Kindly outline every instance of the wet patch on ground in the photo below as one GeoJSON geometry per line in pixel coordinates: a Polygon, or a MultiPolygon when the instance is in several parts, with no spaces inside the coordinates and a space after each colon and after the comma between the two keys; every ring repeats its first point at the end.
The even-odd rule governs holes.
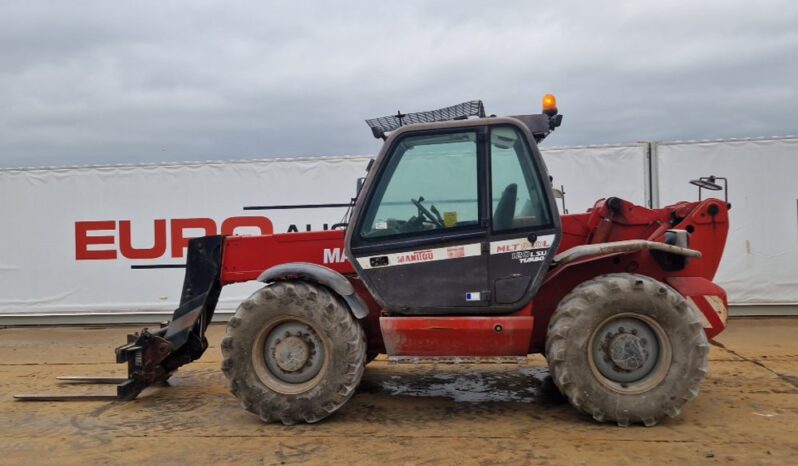
{"type": "Polygon", "coordinates": [[[404,370],[391,371],[396,366],[390,365],[382,371],[368,373],[360,390],[372,393],[384,393],[391,396],[399,396],[433,398],[446,398],[456,402],[473,403],[499,402],[512,403],[560,403],[564,400],[551,379],[547,367],[513,367],[509,369],[497,370],[494,365],[489,369],[472,364],[466,365],[448,365],[443,372],[438,365],[426,366],[417,366],[411,373],[404,370]]]}

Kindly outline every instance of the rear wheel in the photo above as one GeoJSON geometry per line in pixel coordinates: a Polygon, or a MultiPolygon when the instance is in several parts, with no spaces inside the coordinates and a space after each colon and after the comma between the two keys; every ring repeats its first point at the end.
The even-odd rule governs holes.
{"type": "Polygon", "coordinates": [[[707,372],[708,343],[698,316],[682,296],[668,286],[649,277],[631,274],[610,274],[585,282],[577,287],[563,299],[550,321],[546,346],[546,355],[552,376],[559,389],[575,407],[591,415],[598,421],[613,421],[620,425],[642,423],[648,426],[654,425],[665,416],[676,417],[684,404],[698,394],[700,384],[707,372]]]}
{"type": "Polygon", "coordinates": [[[225,337],[222,342],[223,370],[229,382],[231,390],[245,409],[259,416],[264,422],[279,421],[285,424],[301,422],[317,422],[339,409],[353,394],[363,374],[366,346],[363,331],[344,303],[326,288],[305,282],[275,282],[256,292],[241,304],[228,324],[225,337]]]}

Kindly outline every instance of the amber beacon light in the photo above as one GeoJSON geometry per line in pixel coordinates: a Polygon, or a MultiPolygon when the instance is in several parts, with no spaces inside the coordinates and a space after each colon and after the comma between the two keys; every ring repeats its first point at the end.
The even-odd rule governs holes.
{"type": "Polygon", "coordinates": [[[558,114],[557,104],[555,96],[551,94],[546,94],[543,98],[542,103],[543,109],[543,113],[552,116],[558,114]]]}

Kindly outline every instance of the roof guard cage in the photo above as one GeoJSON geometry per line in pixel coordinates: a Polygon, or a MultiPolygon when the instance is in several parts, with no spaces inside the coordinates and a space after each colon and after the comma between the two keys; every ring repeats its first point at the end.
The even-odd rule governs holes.
{"type": "Polygon", "coordinates": [[[409,124],[426,123],[454,120],[459,120],[466,119],[470,116],[485,117],[485,113],[483,104],[481,100],[474,100],[435,110],[404,114],[398,111],[396,115],[382,117],[366,120],[367,125],[370,127],[375,138],[385,138],[385,133],[392,131],[409,124]]]}

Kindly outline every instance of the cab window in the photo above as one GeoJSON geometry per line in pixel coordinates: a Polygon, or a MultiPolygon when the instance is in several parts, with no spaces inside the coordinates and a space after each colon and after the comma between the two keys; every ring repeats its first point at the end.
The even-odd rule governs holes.
{"type": "Polygon", "coordinates": [[[478,203],[477,133],[473,130],[446,134],[406,136],[397,143],[372,198],[360,229],[361,238],[369,238],[437,232],[461,227],[478,226],[479,214],[478,203]]]}
{"type": "Polygon", "coordinates": [[[539,227],[549,225],[551,221],[547,199],[543,194],[539,177],[523,135],[516,128],[508,126],[499,126],[491,129],[491,174],[492,220],[493,231],[498,232],[518,229],[539,227]]]}

